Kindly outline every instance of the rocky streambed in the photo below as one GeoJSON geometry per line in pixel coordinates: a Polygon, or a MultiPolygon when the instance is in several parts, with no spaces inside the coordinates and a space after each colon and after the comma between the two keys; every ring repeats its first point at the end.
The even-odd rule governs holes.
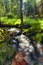
{"type": "Polygon", "coordinates": [[[11,40],[11,44],[14,48],[16,52],[21,52],[25,54],[25,62],[26,60],[27,64],[32,65],[34,65],[35,61],[37,63],[36,61],[38,60],[39,64],[42,63],[42,65],[43,65],[43,60],[39,58],[43,58],[43,50],[40,48],[43,48],[43,45],[39,44],[36,44],[33,40],[33,42],[32,44],[30,38],[29,38],[25,35],[23,35],[19,29],[15,28],[10,28],[12,29],[8,29],[11,40]]]}
{"type": "MultiPolygon", "coordinates": [[[[14,28],[6,28],[4,29],[8,32],[7,41],[8,42],[10,42],[8,44],[12,46],[14,50],[14,53],[21,52],[24,54],[24,58],[27,64],[28,65],[35,65],[37,63],[43,65],[43,45],[39,44],[40,43],[36,44],[35,41],[33,41],[25,35],[22,33],[21,33],[20,29],[14,28]],[[33,43],[32,44],[32,42],[33,42],[33,43]]],[[[15,54],[12,54],[12,55],[13,59],[10,60],[13,60],[15,58],[13,56],[15,56],[15,54]]]]}

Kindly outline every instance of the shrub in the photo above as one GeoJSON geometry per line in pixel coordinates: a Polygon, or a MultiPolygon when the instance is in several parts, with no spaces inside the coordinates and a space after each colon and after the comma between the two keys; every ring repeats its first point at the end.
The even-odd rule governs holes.
{"type": "Polygon", "coordinates": [[[9,18],[14,18],[14,15],[12,13],[8,13],[7,16],[9,18]]]}

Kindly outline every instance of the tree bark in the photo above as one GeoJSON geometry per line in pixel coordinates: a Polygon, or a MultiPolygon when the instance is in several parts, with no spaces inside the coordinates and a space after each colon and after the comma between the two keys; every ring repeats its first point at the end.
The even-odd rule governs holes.
{"type": "Polygon", "coordinates": [[[23,0],[20,0],[20,13],[21,25],[21,31],[22,33],[23,21],[23,13],[22,9],[23,5],[23,0]]]}

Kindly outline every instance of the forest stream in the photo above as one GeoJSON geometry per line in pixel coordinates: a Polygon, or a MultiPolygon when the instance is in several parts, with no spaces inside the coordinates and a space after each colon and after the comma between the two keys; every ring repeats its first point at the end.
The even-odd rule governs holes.
{"type": "MultiPolygon", "coordinates": [[[[43,45],[39,44],[36,44],[35,41],[30,41],[32,40],[25,35],[21,33],[20,29],[14,28],[5,28],[5,30],[7,30],[9,32],[8,35],[10,42],[9,40],[9,44],[14,48],[14,53],[15,53],[19,52],[17,53],[23,52],[21,53],[25,54],[24,59],[26,61],[27,65],[36,65],[37,62],[38,64],[39,65],[39,64],[43,65],[43,48],[42,50],[43,46],[43,45]],[[33,42],[33,43],[32,44],[32,42],[33,42]]],[[[13,54],[13,56],[11,58],[12,63],[13,63],[13,61],[15,57],[14,58],[15,54],[13,54]]],[[[12,65],[14,64],[10,64],[12,65]]]]}

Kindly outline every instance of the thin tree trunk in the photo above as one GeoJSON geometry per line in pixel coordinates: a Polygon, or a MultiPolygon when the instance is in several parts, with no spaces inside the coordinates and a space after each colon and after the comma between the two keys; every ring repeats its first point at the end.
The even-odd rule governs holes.
{"type": "Polygon", "coordinates": [[[21,24],[21,31],[22,33],[23,21],[23,13],[22,8],[23,4],[22,6],[23,2],[23,0],[20,0],[20,12],[21,24]]]}
{"type": "Polygon", "coordinates": [[[9,3],[10,11],[11,13],[11,0],[9,0],[9,3]]]}
{"type": "Polygon", "coordinates": [[[41,0],[42,7],[41,9],[42,15],[42,19],[43,17],[43,0],[41,0]]]}

